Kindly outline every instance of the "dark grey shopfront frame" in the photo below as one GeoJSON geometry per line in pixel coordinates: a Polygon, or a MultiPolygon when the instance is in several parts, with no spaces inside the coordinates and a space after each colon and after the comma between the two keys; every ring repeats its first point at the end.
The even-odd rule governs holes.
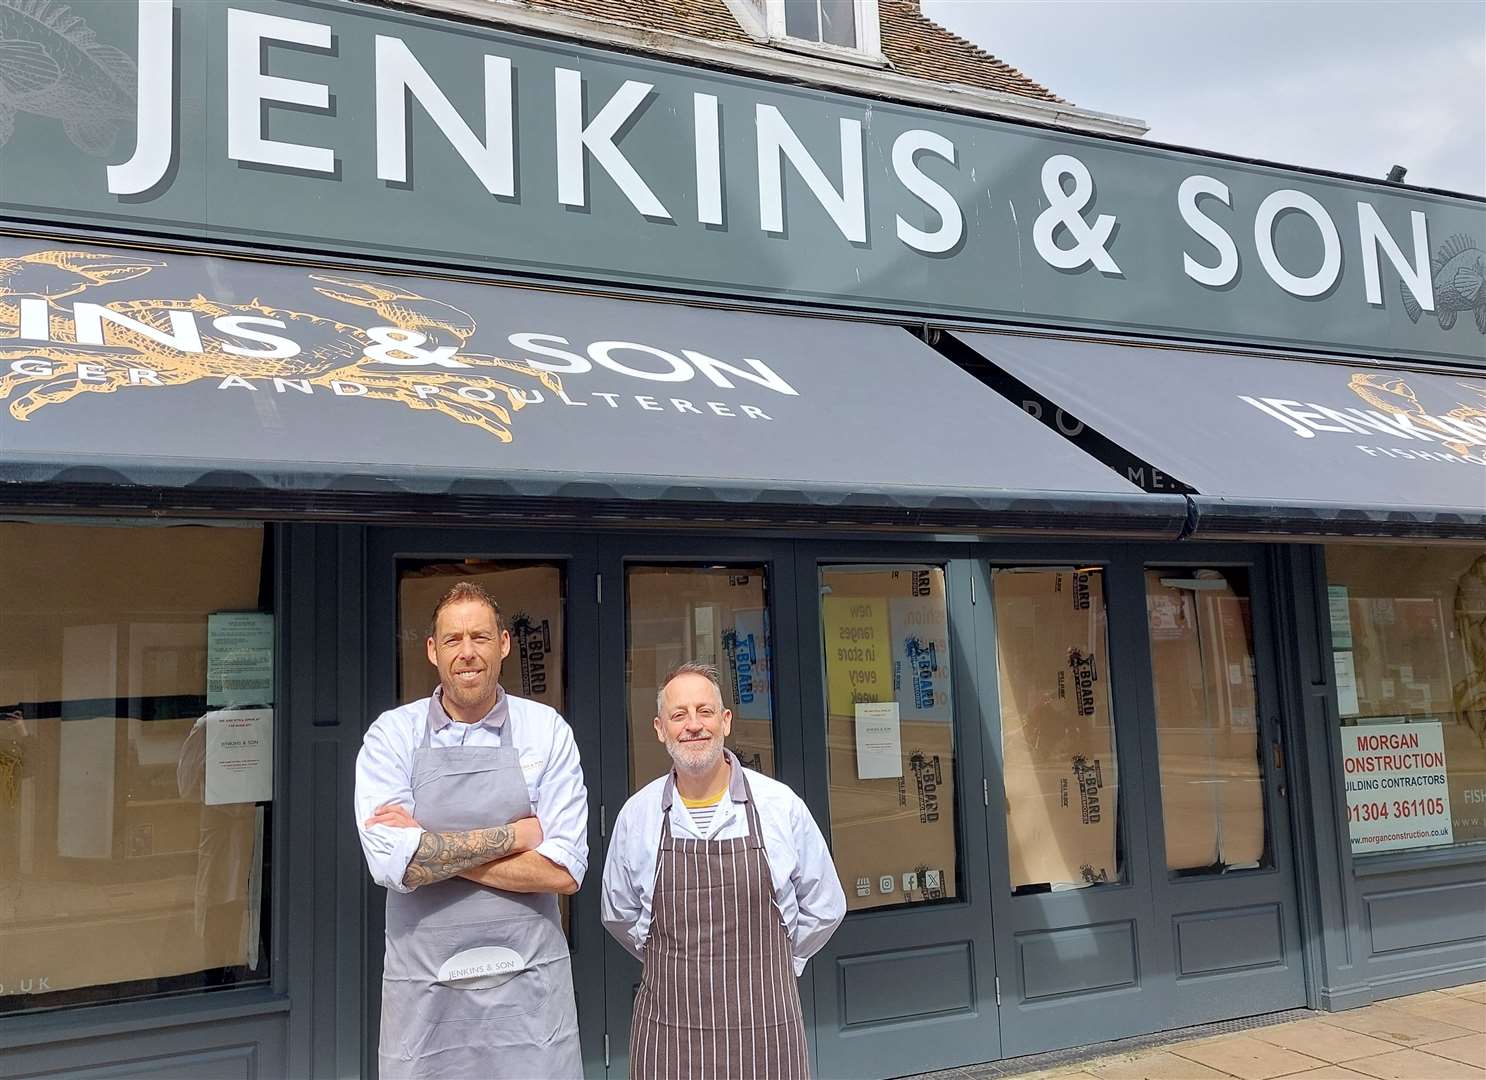
{"type": "MultiPolygon", "coordinates": [[[[368,690],[389,654],[370,649],[371,581],[388,579],[389,565],[376,570],[367,550],[388,534],[362,526],[298,523],[275,526],[281,702],[275,849],[273,981],[265,987],[0,1018],[0,1075],[13,1078],[62,1071],[80,1077],[152,1076],[341,1077],[371,1075],[367,1056],[375,1026],[368,967],[381,948],[369,907],[374,899],[347,811],[360,735],[379,706],[368,690]]],[[[1382,921],[1372,897],[1415,893],[1421,907],[1480,887],[1486,860],[1480,852],[1404,853],[1353,871],[1335,762],[1335,703],[1326,668],[1324,558],[1319,546],[1253,547],[1270,566],[1280,707],[1287,719],[1285,738],[1309,1005],[1345,1009],[1378,998],[1482,977],[1486,955],[1471,916],[1445,907],[1437,917],[1382,921]],[[1412,929],[1417,940],[1407,950],[1374,950],[1365,939],[1372,926],[1412,929]]],[[[953,591],[968,587],[954,560],[976,560],[971,565],[1070,562],[1096,548],[1106,558],[1122,558],[1134,545],[1027,541],[970,545],[963,540],[761,537],[619,532],[565,537],[580,550],[615,543],[637,557],[671,557],[696,562],[757,559],[793,546],[796,560],[923,560],[950,563],[953,591]]],[[[411,530],[409,554],[452,551],[468,539],[472,551],[551,554],[560,544],[557,533],[483,529],[411,530]]],[[[807,774],[823,776],[800,727],[781,726],[776,735],[780,761],[793,784],[802,781],[807,800],[824,821],[825,802],[807,774]]],[[[895,916],[855,915],[807,973],[802,992],[824,1022],[827,985],[821,974],[830,958],[877,933],[869,924],[895,916]]],[[[1165,564],[1203,561],[1193,545],[1141,546],[1165,564]]],[[[971,905],[988,879],[969,880],[977,855],[961,824],[961,844],[971,905]]],[[[35,513],[39,504],[12,489],[0,501],[6,513],[35,513]]],[[[994,659],[986,673],[957,668],[962,687],[975,677],[977,696],[994,680],[994,659]]],[[[572,663],[571,693],[587,678],[595,693],[599,680],[572,663]]],[[[775,640],[784,662],[789,630],[781,619],[775,640]]],[[[1237,548],[1222,547],[1210,561],[1234,561],[1237,548]]],[[[931,923],[940,908],[904,912],[931,923]]],[[[803,668],[810,662],[797,633],[794,650],[803,668]]],[[[967,747],[968,714],[960,713],[961,748],[967,747]]],[[[912,1024],[932,1047],[938,1031],[912,1024]]],[[[580,903],[597,903],[592,883],[580,895],[580,903]]],[[[822,1047],[821,1073],[838,1057],[822,1047]]],[[[570,596],[584,585],[570,570],[570,596]]],[[[989,618],[989,605],[975,607],[976,620],[989,618]]],[[[595,843],[591,865],[601,866],[601,850],[595,843]]],[[[961,798],[961,819],[973,814],[961,798]]]]}

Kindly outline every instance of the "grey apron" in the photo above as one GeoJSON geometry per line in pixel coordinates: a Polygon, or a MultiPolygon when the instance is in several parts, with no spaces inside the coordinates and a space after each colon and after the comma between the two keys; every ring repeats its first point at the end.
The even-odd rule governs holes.
{"type": "MultiPolygon", "coordinates": [[[[379,1066],[382,1080],[493,1078],[577,1078],[583,1074],[569,957],[555,894],[511,894],[456,877],[405,893],[388,891],[379,1066]]],[[[514,746],[431,748],[429,724],[414,755],[412,783],[415,817],[426,830],[460,831],[509,823],[532,814],[529,793],[514,746]]]]}

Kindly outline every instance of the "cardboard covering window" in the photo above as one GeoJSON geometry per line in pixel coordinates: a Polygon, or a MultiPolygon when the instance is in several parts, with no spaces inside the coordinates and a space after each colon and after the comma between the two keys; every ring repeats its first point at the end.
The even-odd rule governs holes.
{"type": "Polygon", "coordinates": [[[1351,654],[1356,676],[1358,715],[1343,718],[1343,723],[1438,721],[1443,734],[1452,842],[1458,844],[1486,842],[1486,549],[1466,547],[1335,545],[1326,551],[1328,583],[1344,590],[1352,633],[1351,654]]]}
{"type": "Polygon", "coordinates": [[[439,683],[437,669],[427,659],[426,644],[430,621],[435,605],[456,581],[470,581],[486,589],[499,603],[505,626],[512,636],[511,650],[501,667],[501,684],[511,693],[547,704],[565,716],[563,586],[561,567],[552,564],[506,565],[480,560],[463,563],[440,563],[404,568],[399,575],[400,688],[403,702],[429,696],[439,683]]]}
{"type": "Polygon", "coordinates": [[[958,896],[958,857],[955,827],[955,752],[952,673],[944,570],[926,566],[836,566],[821,570],[821,612],[826,686],[830,813],[832,852],[851,910],[958,896]],[[894,770],[883,770],[879,760],[866,767],[858,727],[858,705],[896,705],[899,746],[894,770]]]}
{"type": "Polygon", "coordinates": [[[1248,596],[1239,596],[1223,575],[1215,571],[1150,571],[1146,575],[1147,614],[1151,645],[1167,867],[1172,871],[1259,866],[1266,859],[1265,822],[1252,640],[1248,596]],[[1187,580],[1200,588],[1184,587],[1187,580]]]}
{"type": "Polygon", "coordinates": [[[203,805],[208,617],[212,612],[254,610],[259,605],[264,536],[262,528],[146,528],[0,523],[0,883],[0,1009],[25,1006],[25,996],[128,983],[117,995],[158,993],[200,972],[230,968],[224,982],[266,978],[260,926],[266,821],[265,808],[251,804],[203,805]]]}
{"type": "Polygon", "coordinates": [[[632,791],[670,769],[670,757],[655,735],[656,695],[662,679],[678,665],[689,660],[717,666],[724,707],[733,713],[731,734],[726,744],[746,767],[774,776],[772,662],[765,577],[762,566],[715,567],[633,566],[627,572],[627,657],[632,791]]]}
{"type": "Polygon", "coordinates": [[[1107,639],[1102,574],[1099,570],[1005,569],[993,573],[1010,880],[1013,888],[1033,887],[1070,888],[1121,880],[1117,858],[1118,777],[1107,665],[1107,639]]]}

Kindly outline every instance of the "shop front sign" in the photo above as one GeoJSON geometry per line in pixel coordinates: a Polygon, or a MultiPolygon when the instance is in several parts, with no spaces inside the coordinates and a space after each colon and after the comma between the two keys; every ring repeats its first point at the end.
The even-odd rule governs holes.
{"type": "Polygon", "coordinates": [[[1371,723],[1341,728],[1342,756],[1352,851],[1357,854],[1449,845],[1453,840],[1445,750],[1441,726],[1438,721],[1404,723],[1371,723]]]}
{"type": "Polygon", "coordinates": [[[19,61],[0,87],[0,105],[15,122],[0,138],[0,212],[15,219],[355,254],[506,272],[824,304],[922,317],[964,317],[1486,363],[1486,203],[1470,199],[862,99],[333,0],[144,0],[54,5],[0,0],[0,32],[19,61]]]}

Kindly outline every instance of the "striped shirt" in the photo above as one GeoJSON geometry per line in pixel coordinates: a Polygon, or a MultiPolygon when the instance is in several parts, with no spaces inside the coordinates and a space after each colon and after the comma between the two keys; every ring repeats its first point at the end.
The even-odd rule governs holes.
{"type": "Polygon", "coordinates": [[[695,800],[677,794],[692,819],[697,838],[706,839],[710,833],[717,809],[728,789],[725,785],[714,794],[695,800]]]}

